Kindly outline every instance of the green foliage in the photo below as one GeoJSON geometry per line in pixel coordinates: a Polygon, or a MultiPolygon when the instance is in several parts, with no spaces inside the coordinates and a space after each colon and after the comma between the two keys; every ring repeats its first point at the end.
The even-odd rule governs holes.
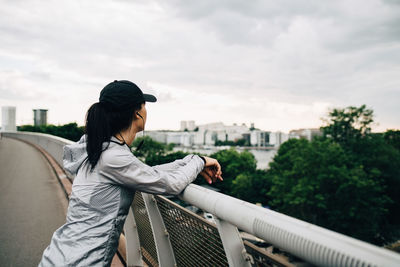
{"type": "Polygon", "coordinates": [[[391,145],[399,151],[400,151],[400,130],[387,130],[384,134],[384,139],[386,143],[391,145]]]}
{"type": "Polygon", "coordinates": [[[324,120],[328,125],[320,128],[323,132],[324,136],[329,137],[340,144],[347,145],[368,134],[371,130],[370,125],[373,121],[373,110],[367,109],[365,105],[362,105],[360,108],[351,106],[343,109],[333,109],[329,114],[329,118],[324,120]]]}
{"type": "Polygon", "coordinates": [[[245,139],[239,139],[236,141],[226,141],[216,140],[215,142],[215,146],[248,146],[250,145],[248,141],[245,139]]]}
{"type": "Polygon", "coordinates": [[[57,126],[53,125],[45,125],[39,126],[27,125],[23,125],[18,127],[18,131],[24,131],[37,132],[49,134],[65,138],[69,140],[76,141],[78,141],[85,131],[83,126],[78,126],[77,123],[71,123],[57,126]]]}
{"type": "Polygon", "coordinates": [[[255,170],[254,172],[240,173],[232,183],[231,195],[243,200],[253,203],[260,203],[264,205],[268,204],[270,199],[267,194],[271,186],[271,178],[265,170],[255,170]]]}
{"type": "Polygon", "coordinates": [[[215,187],[219,188],[223,193],[230,194],[233,180],[241,173],[254,173],[256,169],[256,161],[253,154],[247,151],[242,152],[240,153],[233,149],[227,150],[221,150],[209,156],[216,159],[217,159],[221,165],[224,181],[220,183],[215,184],[215,187]]]}
{"type": "Polygon", "coordinates": [[[176,145],[175,143],[170,143],[166,145],[166,151],[172,151],[176,145]]]}
{"type": "Polygon", "coordinates": [[[376,236],[380,231],[384,217],[387,213],[386,206],[390,200],[383,194],[384,186],[368,174],[363,167],[352,164],[344,150],[336,143],[329,139],[323,140],[317,139],[310,142],[304,139],[291,139],[282,145],[270,166],[268,174],[272,176],[272,185],[268,195],[271,199],[270,203],[272,207],[281,212],[342,233],[372,242],[376,240],[376,236]]]}
{"type": "Polygon", "coordinates": [[[330,113],[330,124],[322,129],[326,138],[330,138],[340,144],[347,154],[350,162],[357,166],[362,166],[365,173],[375,181],[379,182],[383,186],[384,190],[383,194],[389,198],[389,200],[385,207],[389,211],[382,226],[382,240],[390,241],[397,235],[393,229],[400,228],[400,194],[397,192],[400,187],[400,131],[396,130],[390,130],[382,134],[376,134],[370,133],[370,125],[373,121],[373,111],[368,109],[364,105],[358,108],[354,107],[349,107],[345,109],[336,109],[330,113]]]}
{"type": "MultiPolygon", "coordinates": [[[[385,142],[383,135],[379,134],[370,134],[361,139],[357,142],[346,148],[350,157],[350,161],[363,167],[366,173],[375,180],[383,184],[385,189],[383,193],[385,195],[391,200],[387,206],[388,212],[384,227],[389,229],[400,227],[400,213],[398,212],[400,209],[400,195],[398,191],[400,187],[400,151],[395,148],[391,145],[385,142]]],[[[390,230],[383,234],[383,238],[390,241],[393,235],[390,230]]]]}
{"type": "Polygon", "coordinates": [[[149,157],[155,157],[159,156],[164,155],[167,146],[154,140],[150,137],[149,136],[145,136],[143,137],[137,137],[132,144],[132,147],[138,147],[142,140],[144,140],[144,142],[140,150],[138,151],[134,150],[133,154],[137,157],[142,159],[144,160],[148,158],[149,157]]]}
{"type": "Polygon", "coordinates": [[[400,172],[399,131],[392,130],[382,134],[372,134],[370,126],[373,121],[373,111],[363,105],[359,107],[349,107],[342,109],[333,109],[326,120],[327,125],[321,128],[323,132],[323,137],[312,141],[291,139],[281,146],[267,173],[271,176],[271,188],[267,195],[271,200],[271,206],[277,210],[298,218],[311,222],[363,240],[380,244],[399,238],[400,214],[400,197],[397,191],[400,187],[400,172]]]}

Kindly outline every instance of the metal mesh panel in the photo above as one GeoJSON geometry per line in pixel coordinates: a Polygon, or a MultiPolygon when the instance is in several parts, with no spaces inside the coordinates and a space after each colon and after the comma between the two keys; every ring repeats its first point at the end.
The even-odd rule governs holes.
{"type": "Polygon", "coordinates": [[[228,266],[226,255],[218,231],[216,227],[201,217],[183,208],[171,201],[163,197],[157,196],[156,198],[158,206],[168,232],[175,256],[177,266],[228,266]]]}
{"type": "Polygon", "coordinates": [[[244,245],[247,253],[251,255],[253,260],[251,261],[251,265],[255,267],[273,267],[277,266],[282,267],[294,267],[294,265],[287,261],[274,255],[262,250],[262,249],[247,241],[244,241],[244,245]]]}
{"type": "Polygon", "coordinates": [[[141,192],[136,192],[132,206],[136,223],[137,225],[139,238],[141,246],[142,256],[143,254],[143,259],[148,265],[153,266],[158,266],[158,258],[156,248],[150,223],[149,219],[145,205],[141,192]]]}

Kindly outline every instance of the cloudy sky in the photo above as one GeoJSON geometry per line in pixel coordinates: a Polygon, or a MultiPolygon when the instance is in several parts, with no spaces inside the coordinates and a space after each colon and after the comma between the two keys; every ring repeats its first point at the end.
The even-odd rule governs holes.
{"type": "Polygon", "coordinates": [[[98,101],[99,92],[107,83],[117,79],[127,79],[135,82],[146,92],[155,94],[160,101],[147,104],[148,114],[147,129],[179,129],[181,120],[195,120],[197,124],[220,122],[227,124],[255,122],[256,127],[267,130],[287,132],[296,128],[319,127],[329,108],[366,105],[374,110],[376,123],[374,131],[383,131],[389,128],[400,129],[400,0],[350,0],[338,1],[302,0],[264,1],[260,0],[190,1],[182,0],[160,1],[119,1],[97,0],[87,1],[0,0],[0,106],[17,106],[17,124],[33,124],[33,108],[48,108],[48,122],[56,125],[74,121],[83,126],[85,114],[91,104],[98,101]]]}

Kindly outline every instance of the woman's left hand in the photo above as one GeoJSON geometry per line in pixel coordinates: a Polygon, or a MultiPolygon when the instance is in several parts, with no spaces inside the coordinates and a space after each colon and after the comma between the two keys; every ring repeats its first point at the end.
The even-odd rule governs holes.
{"type": "Polygon", "coordinates": [[[218,178],[221,181],[223,181],[221,167],[219,163],[216,159],[204,156],[205,161],[206,160],[204,168],[200,174],[204,177],[206,181],[210,184],[213,182],[216,182],[218,178]]]}

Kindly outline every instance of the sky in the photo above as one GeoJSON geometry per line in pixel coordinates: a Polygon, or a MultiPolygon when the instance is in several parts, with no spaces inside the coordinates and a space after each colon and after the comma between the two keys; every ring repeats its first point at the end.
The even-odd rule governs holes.
{"type": "Polygon", "coordinates": [[[292,129],[321,127],[330,109],[365,105],[374,110],[375,119],[374,132],[400,128],[400,0],[348,0],[328,1],[314,0],[282,1],[252,0],[190,1],[184,0],[146,1],[70,0],[66,1],[0,0],[0,106],[17,106],[17,125],[33,124],[33,109],[48,109],[48,123],[59,124],[75,122],[83,126],[87,109],[98,100],[101,89],[110,82],[123,79],[135,82],[144,92],[154,94],[159,102],[147,104],[148,118],[146,128],[150,130],[168,129],[179,130],[181,120],[194,120],[197,125],[221,121],[227,125],[250,123],[263,130],[288,132],[292,129]]]}

